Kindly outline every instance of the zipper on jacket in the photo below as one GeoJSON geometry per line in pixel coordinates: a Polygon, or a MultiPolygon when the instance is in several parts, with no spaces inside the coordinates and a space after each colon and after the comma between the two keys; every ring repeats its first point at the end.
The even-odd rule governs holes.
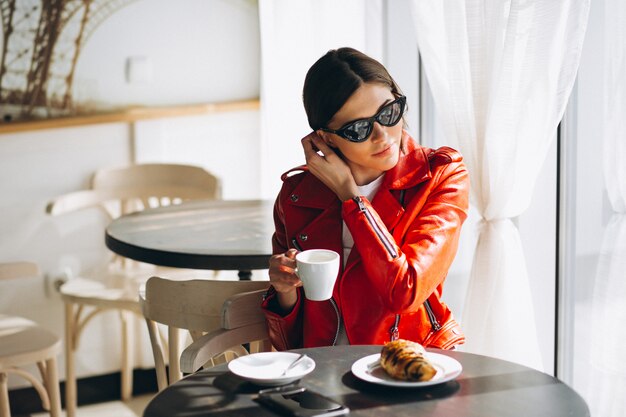
{"type": "Polygon", "coordinates": [[[365,205],[360,196],[354,197],[354,199],[358,206],[360,211],[364,213],[366,218],[385,247],[392,258],[396,258],[398,255],[393,245],[382,231],[370,212],[365,205]]]}
{"type": "Polygon", "coordinates": [[[341,325],[341,319],[340,315],[339,310],[334,299],[331,298],[329,301],[330,301],[332,306],[335,311],[337,319],[337,327],[335,335],[331,346],[335,346],[336,343],[338,338],[341,325]]]}
{"type": "Polygon", "coordinates": [[[390,341],[394,341],[399,339],[399,329],[398,327],[400,319],[400,314],[396,314],[395,319],[394,325],[389,329],[390,337],[390,341]]]}
{"type": "Polygon", "coordinates": [[[438,322],[430,304],[429,300],[426,300],[424,303],[425,308],[429,318],[433,332],[436,332],[441,329],[441,325],[438,322]]]}
{"type": "MultiPolygon", "coordinates": [[[[441,329],[441,325],[438,322],[430,304],[428,298],[424,303],[425,308],[430,321],[433,332],[436,332],[441,329]]],[[[405,193],[406,189],[402,189],[400,192],[400,203],[402,207],[404,207],[405,193]]]]}

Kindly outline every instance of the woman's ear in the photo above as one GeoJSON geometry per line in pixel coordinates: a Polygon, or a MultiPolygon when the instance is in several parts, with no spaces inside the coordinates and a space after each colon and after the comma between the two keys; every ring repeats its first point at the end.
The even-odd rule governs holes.
{"type": "Polygon", "coordinates": [[[330,133],[324,131],[320,129],[316,131],[316,132],[321,139],[329,146],[332,148],[336,148],[336,146],[330,133]]]}

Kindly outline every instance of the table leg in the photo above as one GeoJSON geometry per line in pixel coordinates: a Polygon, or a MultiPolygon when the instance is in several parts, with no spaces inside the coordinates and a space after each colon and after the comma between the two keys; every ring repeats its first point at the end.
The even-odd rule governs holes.
{"type": "Polygon", "coordinates": [[[240,270],[238,273],[239,280],[242,281],[247,281],[251,280],[252,272],[249,270],[240,270]]]}

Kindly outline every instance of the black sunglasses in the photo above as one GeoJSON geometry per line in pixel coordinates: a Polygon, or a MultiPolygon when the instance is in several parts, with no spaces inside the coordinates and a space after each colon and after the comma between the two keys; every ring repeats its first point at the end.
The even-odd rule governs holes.
{"type": "Polygon", "coordinates": [[[406,96],[401,96],[380,109],[377,114],[369,118],[359,119],[348,123],[336,130],[325,128],[321,128],[322,131],[332,133],[352,142],[363,142],[367,140],[373,131],[373,124],[376,120],[380,125],[388,127],[395,126],[403,116],[406,102],[406,96]]]}

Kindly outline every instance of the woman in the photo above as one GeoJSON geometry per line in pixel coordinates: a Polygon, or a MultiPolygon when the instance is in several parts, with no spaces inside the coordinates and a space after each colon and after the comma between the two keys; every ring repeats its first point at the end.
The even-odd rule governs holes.
{"type": "Polygon", "coordinates": [[[404,113],[406,99],[383,65],[351,47],[328,51],[309,69],[304,83],[303,101],[312,132],[301,140],[307,164],[282,175],[283,185],[274,207],[275,230],[269,270],[271,286],[262,306],[265,312],[271,341],[278,350],[339,344],[381,344],[400,338],[412,340],[424,345],[448,349],[464,342],[464,337],[450,310],[441,300],[444,279],[456,253],[461,225],[466,218],[468,206],[468,176],[460,155],[451,148],[430,149],[419,146],[400,122],[404,113]],[[304,296],[301,282],[295,273],[295,256],[299,251],[316,248],[330,249],[342,254],[342,266],[330,301],[309,301],[304,296]]]}

